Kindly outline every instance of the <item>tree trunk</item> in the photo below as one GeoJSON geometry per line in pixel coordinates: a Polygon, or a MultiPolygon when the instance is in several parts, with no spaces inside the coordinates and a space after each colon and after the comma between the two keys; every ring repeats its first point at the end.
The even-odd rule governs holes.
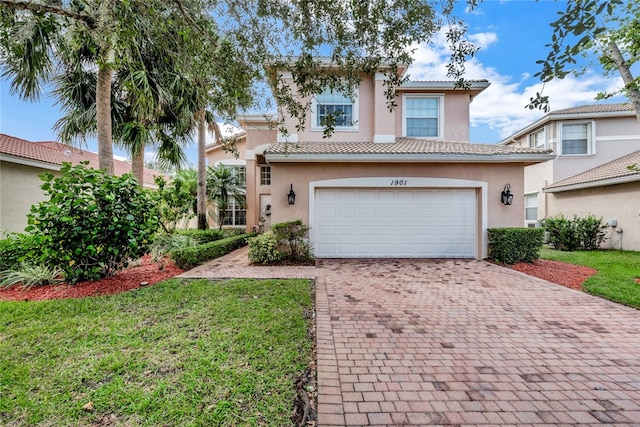
{"type": "Polygon", "coordinates": [[[111,93],[112,77],[113,71],[111,67],[106,65],[100,65],[98,72],[96,90],[96,110],[97,130],[98,154],[99,168],[105,171],[110,175],[114,175],[112,131],[111,104],[111,93]]]}
{"type": "Polygon", "coordinates": [[[137,180],[140,187],[143,187],[144,183],[144,146],[141,146],[138,153],[132,153],[132,171],[133,177],[137,180]]]}
{"type": "Polygon", "coordinates": [[[206,134],[206,121],[205,110],[198,111],[198,174],[197,197],[197,215],[198,229],[208,229],[207,216],[206,189],[206,162],[205,156],[206,134]]]}
{"type": "Polygon", "coordinates": [[[640,123],[640,90],[637,85],[629,67],[619,49],[615,41],[610,41],[607,43],[606,52],[607,56],[611,59],[618,69],[625,84],[625,90],[634,108],[638,122],[640,123]]]}

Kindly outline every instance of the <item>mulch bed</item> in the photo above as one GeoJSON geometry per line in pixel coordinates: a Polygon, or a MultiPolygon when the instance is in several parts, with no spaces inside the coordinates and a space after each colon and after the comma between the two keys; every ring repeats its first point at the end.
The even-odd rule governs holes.
{"type": "Polygon", "coordinates": [[[580,290],[582,289],[582,283],[589,277],[597,273],[597,270],[587,267],[565,263],[557,261],[539,259],[533,263],[519,263],[510,267],[515,270],[567,287],[580,290]]]}
{"type": "Polygon", "coordinates": [[[138,288],[144,286],[150,286],[185,272],[167,259],[162,266],[152,262],[150,256],[141,259],[141,265],[130,267],[117,273],[115,276],[95,281],[80,282],[74,285],[64,284],[36,287],[24,290],[19,284],[7,289],[0,289],[0,300],[28,301],[37,300],[45,300],[71,298],[80,298],[92,296],[114,294],[138,288]]]}

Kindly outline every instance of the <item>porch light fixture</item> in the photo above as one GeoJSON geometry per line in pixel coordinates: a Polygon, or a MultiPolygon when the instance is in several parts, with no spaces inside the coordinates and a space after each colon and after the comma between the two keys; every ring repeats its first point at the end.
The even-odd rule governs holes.
{"type": "Polygon", "coordinates": [[[504,187],[504,188],[501,194],[501,202],[505,205],[511,205],[513,200],[513,195],[510,191],[510,185],[508,182],[504,187]]]}
{"type": "Polygon", "coordinates": [[[287,196],[289,205],[294,205],[295,203],[296,194],[295,193],[293,190],[293,187],[291,183],[291,188],[287,196]]]}

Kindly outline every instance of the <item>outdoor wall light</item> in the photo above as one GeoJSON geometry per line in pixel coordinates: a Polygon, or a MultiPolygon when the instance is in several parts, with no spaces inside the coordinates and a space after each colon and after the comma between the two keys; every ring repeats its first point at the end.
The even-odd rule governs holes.
{"type": "Polygon", "coordinates": [[[293,187],[291,183],[291,188],[287,196],[289,205],[294,205],[295,203],[296,194],[295,193],[293,190],[293,187]]]}
{"type": "Polygon", "coordinates": [[[505,205],[511,205],[513,200],[513,195],[510,191],[510,185],[508,182],[504,187],[504,188],[501,194],[501,202],[505,205]]]}
{"type": "Polygon", "coordinates": [[[267,204],[265,208],[265,212],[264,212],[266,216],[270,216],[271,214],[271,204],[267,204]]]}

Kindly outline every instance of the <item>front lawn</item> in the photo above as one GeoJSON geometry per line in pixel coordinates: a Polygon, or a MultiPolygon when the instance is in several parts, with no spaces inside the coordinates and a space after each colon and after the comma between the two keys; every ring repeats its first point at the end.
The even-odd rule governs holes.
{"type": "Polygon", "coordinates": [[[611,300],[640,309],[640,284],[636,281],[640,276],[640,252],[626,251],[581,251],[567,252],[544,248],[540,253],[540,258],[560,261],[572,264],[587,266],[595,269],[599,272],[587,279],[583,284],[583,289],[588,292],[611,300]]]}
{"type": "Polygon", "coordinates": [[[306,369],[312,358],[312,343],[308,337],[309,315],[312,305],[310,283],[304,280],[238,280],[223,282],[200,280],[187,282],[173,279],[154,286],[114,295],[91,298],[26,302],[0,301],[0,425],[25,426],[76,426],[101,425],[180,426],[293,425],[290,418],[296,393],[294,382],[306,369]]]}

